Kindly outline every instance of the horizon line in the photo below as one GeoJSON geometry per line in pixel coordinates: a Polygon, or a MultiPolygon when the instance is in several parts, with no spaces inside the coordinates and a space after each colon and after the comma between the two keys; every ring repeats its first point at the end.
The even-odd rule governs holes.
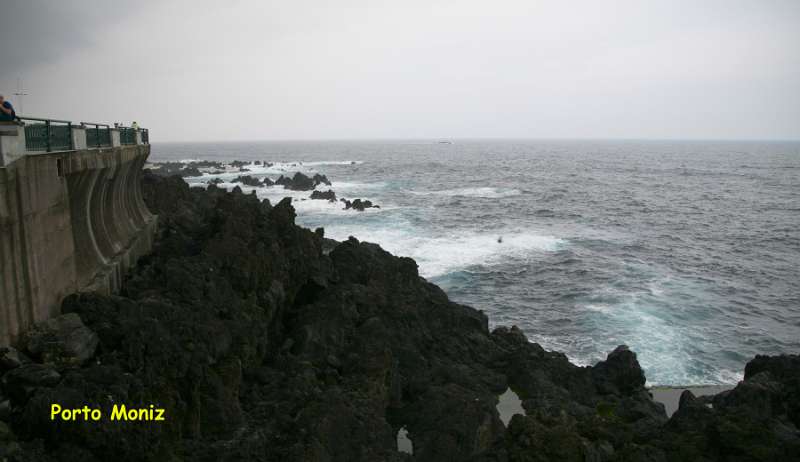
{"type": "Polygon", "coordinates": [[[606,141],[665,142],[785,142],[796,143],[800,142],[800,138],[676,138],[596,137],[578,137],[574,138],[558,137],[463,137],[459,138],[437,137],[404,137],[392,138],[388,137],[380,138],[365,137],[361,138],[309,138],[305,139],[295,138],[251,139],[222,139],[200,140],[154,140],[150,143],[218,143],[295,142],[410,142],[418,141],[449,142],[512,141],[606,141]]]}

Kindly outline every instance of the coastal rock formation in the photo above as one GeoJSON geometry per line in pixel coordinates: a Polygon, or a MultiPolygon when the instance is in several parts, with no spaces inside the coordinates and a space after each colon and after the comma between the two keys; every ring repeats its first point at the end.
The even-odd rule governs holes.
{"type": "Polygon", "coordinates": [[[576,367],[562,354],[545,350],[514,327],[490,330],[484,313],[450,300],[440,288],[420,277],[413,259],[393,256],[379,246],[352,238],[338,243],[324,237],[324,229],[313,231],[295,225],[295,212],[288,197],[275,205],[235,189],[230,193],[216,187],[190,188],[181,178],[146,175],[143,190],[147,204],[159,217],[159,235],[152,255],[141,260],[119,297],[86,292],[67,297],[61,311],[79,319],[99,340],[91,361],[60,366],[25,360],[10,350],[0,353],[0,456],[13,461],[49,460],[348,461],[546,461],[797,460],[800,357],[758,357],[748,364],[743,382],[733,390],[708,399],[686,396],[676,414],[668,421],[662,406],[650,400],[635,353],[620,346],[594,367],[576,367]],[[115,422],[108,419],[115,404],[138,408],[164,408],[166,419],[160,422],[115,422]],[[50,420],[50,404],[101,409],[104,418],[96,422],[50,420]],[[519,395],[527,415],[515,415],[506,429],[496,411],[497,396],[509,387],[519,395]],[[404,426],[413,444],[414,455],[397,452],[396,435],[404,426]]]}
{"type": "Polygon", "coordinates": [[[363,211],[368,208],[381,208],[377,204],[373,204],[370,200],[355,199],[352,201],[345,199],[341,199],[345,206],[345,210],[354,209],[352,210],[363,211]]]}
{"type": "Polygon", "coordinates": [[[332,189],[324,192],[315,190],[311,193],[310,199],[319,200],[327,200],[331,202],[336,202],[337,198],[335,193],[332,189]]]}
{"type": "Polygon", "coordinates": [[[283,185],[286,189],[302,191],[308,191],[312,190],[317,186],[321,184],[331,185],[331,183],[325,175],[315,174],[312,178],[300,172],[296,172],[292,178],[281,175],[275,182],[276,185],[283,185]]]}
{"type": "Polygon", "coordinates": [[[263,185],[262,181],[257,178],[253,177],[249,175],[242,175],[244,176],[239,176],[232,180],[231,183],[241,183],[247,186],[257,187],[263,185]]]}
{"type": "Polygon", "coordinates": [[[324,184],[330,186],[332,185],[331,181],[324,175],[320,174],[315,174],[312,178],[315,184],[315,185],[324,184]]]}
{"type": "Polygon", "coordinates": [[[72,313],[54,317],[36,325],[23,336],[26,349],[33,357],[46,364],[51,364],[59,368],[66,368],[73,365],[81,365],[93,357],[98,343],[98,338],[96,334],[85,326],[78,315],[72,313]]]}

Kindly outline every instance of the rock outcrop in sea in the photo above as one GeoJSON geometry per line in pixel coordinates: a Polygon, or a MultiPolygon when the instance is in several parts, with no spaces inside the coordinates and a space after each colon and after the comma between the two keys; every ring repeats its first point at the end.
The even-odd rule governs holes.
{"type": "Polygon", "coordinates": [[[652,402],[635,353],[622,345],[593,367],[575,367],[563,354],[545,350],[514,327],[489,328],[485,314],[452,301],[440,288],[420,277],[415,262],[354,238],[339,243],[326,238],[322,229],[313,231],[297,226],[290,198],[273,205],[235,188],[231,193],[216,187],[190,188],[181,178],[145,175],[143,191],[148,207],[159,216],[159,233],[153,254],[141,260],[119,295],[73,294],[63,302],[62,316],[37,328],[17,348],[0,351],[0,460],[21,461],[193,460],[198,461],[664,461],[796,460],[800,450],[800,356],[757,357],[746,366],[745,379],[735,389],[712,397],[682,396],[680,409],[668,421],[662,405],[652,402]],[[111,407],[122,403],[135,408],[165,408],[163,422],[109,422],[111,407]],[[514,415],[506,429],[496,412],[497,396],[509,387],[519,395],[527,415],[514,415]],[[50,420],[52,403],[68,408],[95,407],[107,417],[96,422],[50,420]],[[413,445],[413,455],[397,451],[396,434],[405,427],[413,445]]]}
{"type": "Polygon", "coordinates": [[[296,172],[293,177],[286,177],[282,175],[275,181],[274,185],[283,185],[285,189],[301,191],[308,191],[313,190],[317,185],[324,184],[329,186],[332,184],[325,175],[315,174],[312,178],[300,172],[296,172]]]}
{"type": "Polygon", "coordinates": [[[330,189],[324,192],[316,190],[311,193],[310,199],[317,200],[326,200],[330,202],[336,202],[337,199],[334,191],[330,189]]]}
{"type": "Polygon", "coordinates": [[[345,209],[346,210],[352,209],[358,211],[363,211],[368,208],[380,208],[380,206],[372,203],[370,200],[363,200],[359,198],[353,200],[343,199],[345,198],[339,200],[344,203],[345,209]]]}

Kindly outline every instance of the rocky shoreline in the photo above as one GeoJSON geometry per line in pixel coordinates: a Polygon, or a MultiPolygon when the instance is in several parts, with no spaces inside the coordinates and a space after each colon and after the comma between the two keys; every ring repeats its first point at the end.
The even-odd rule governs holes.
{"type": "Polygon", "coordinates": [[[63,301],[62,316],[34,329],[15,346],[0,353],[0,460],[21,461],[95,460],[434,461],[591,461],[798,460],[800,453],[800,356],[757,357],[748,363],[743,380],[732,390],[701,398],[685,391],[672,418],[650,395],[635,353],[622,345],[593,367],[575,367],[563,354],[546,351],[513,326],[490,330],[484,313],[450,301],[443,291],[419,276],[415,262],[353,238],[341,243],[325,239],[323,229],[313,231],[297,226],[290,199],[272,205],[238,189],[190,188],[179,176],[144,175],[144,200],[159,219],[159,233],[153,254],[141,260],[119,296],[79,293],[63,301]],[[93,407],[108,413],[120,403],[139,408],[154,405],[165,410],[164,422],[63,421],[50,419],[53,402],[65,408],[93,407]],[[510,387],[520,398],[526,415],[515,415],[506,427],[497,414],[498,396],[510,387]],[[397,433],[405,428],[414,454],[398,451],[397,433]]]}
{"type": "MultiPolygon", "coordinates": [[[[336,193],[331,189],[324,191],[315,189],[322,185],[332,187],[332,183],[325,174],[315,173],[312,177],[300,172],[296,172],[289,177],[289,170],[281,169],[286,175],[281,174],[278,178],[272,180],[269,176],[239,175],[229,181],[233,184],[241,184],[245,186],[255,188],[281,186],[285,189],[293,191],[312,191],[308,199],[317,200],[325,200],[332,203],[340,202],[343,206],[343,210],[352,210],[362,212],[370,208],[380,208],[380,206],[367,199],[356,198],[352,199],[341,198],[337,200],[336,193]]],[[[202,177],[206,174],[213,175],[241,172],[251,172],[254,167],[273,167],[273,163],[257,161],[251,162],[235,160],[228,163],[211,161],[167,162],[159,162],[148,164],[148,171],[158,176],[167,177],[175,175],[185,178],[195,178],[202,177]]],[[[225,183],[221,178],[215,176],[206,180],[203,184],[219,186],[225,183]]],[[[291,164],[294,168],[302,166],[301,162],[291,164]]]]}

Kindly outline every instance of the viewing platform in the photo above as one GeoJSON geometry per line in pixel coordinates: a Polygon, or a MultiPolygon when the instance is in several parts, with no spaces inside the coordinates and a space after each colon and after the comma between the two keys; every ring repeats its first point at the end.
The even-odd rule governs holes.
{"type": "Polygon", "coordinates": [[[81,291],[118,292],[126,272],[142,256],[150,252],[157,221],[144,204],[140,185],[142,168],[150,153],[149,130],[105,124],[22,117],[16,122],[0,122],[0,346],[9,344],[32,325],[60,313],[60,306],[64,296],[81,291]]]}

